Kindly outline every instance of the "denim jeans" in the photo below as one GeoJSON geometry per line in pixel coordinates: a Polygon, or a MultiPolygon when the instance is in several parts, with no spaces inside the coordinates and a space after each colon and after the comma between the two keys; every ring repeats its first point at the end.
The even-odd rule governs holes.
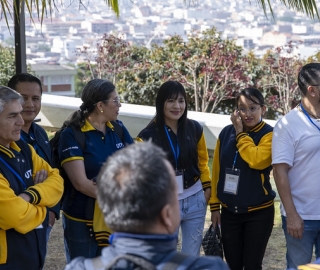
{"type": "Polygon", "coordinates": [[[229,211],[225,208],[222,208],[221,217],[221,225],[222,241],[226,260],[231,270],[257,270],[262,269],[262,263],[269,238],[273,229],[274,215],[274,206],[242,214],[235,214],[229,211]]]}
{"type": "Polygon", "coordinates": [[[48,244],[48,240],[49,241],[52,228],[53,227],[48,225],[47,227],[46,236],[46,240],[48,244]]]}
{"type": "Polygon", "coordinates": [[[99,247],[95,239],[92,229],[87,226],[85,222],[81,222],[70,219],[63,214],[62,215],[62,221],[64,232],[64,241],[66,257],[67,263],[68,263],[73,259],[79,256],[82,256],[86,258],[93,258],[101,255],[101,251],[103,247],[99,247]]]}
{"type": "Polygon", "coordinates": [[[181,252],[187,254],[197,256],[200,254],[200,249],[202,241],[205,218],[207,206],[207,203],[205,199],[203,190],[201,190],[193,195],[179,201],[180,207],[181,224],[180,225],[182,237],[182,243],[181,252]]]}
{"type": "Polygon", "coordinates": [[[311,262],[312,258],[313,246],[316,245],[316,258],[320,257],[319,250],[320,252],[320,220],[304,220],[304,229],[302,238],[300,239],[290,236],[287,231],[287,226],[286,217],[282,215],[282,228],[283,228],[286,240],[287,252],[286,251],[287,266],[288,270],[290,268],[296,269],[300,265],[306,264],[311,262]]]}

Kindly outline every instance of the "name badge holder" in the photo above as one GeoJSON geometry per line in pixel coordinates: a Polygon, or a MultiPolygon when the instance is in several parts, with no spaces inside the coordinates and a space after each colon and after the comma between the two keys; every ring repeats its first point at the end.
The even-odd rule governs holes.
{"type": "Polygon", "coordinates": [[[178,190],[178,194],[179,194],[183,193],[184,189],[184,184],[183,186],[184,179],[184,175],[183,170],[175,170],[176,177],[176,181],[178,190]]]}
{"type": "Polygon", "coordinates": [[[238,151],[236,151],[232,168],[226,168],[225,171],[225,176],[224,193],[228,193],[233,195],[237,195],[239,183],[240,171],[239,169],[235,168],[235,165],[238,154],[238,151]]]}
{"type": "Polygon", "coordinates": [[[184,184],[183,186],[184,180],[184,172],[183,170],[179,170],[177,169],[178,165],[178,160],[180,152],[179,151],[179,146],[177,142],[177,145],[176,150],[174,149],[173,144],[171,140],[170,136],[166,127],[165,125],[164,128],[171,147],[174,157],[176,165],[175,170],[177,187],[178,191],[178,195],[179,194],[183,193],[184,189],[184,184]]]}

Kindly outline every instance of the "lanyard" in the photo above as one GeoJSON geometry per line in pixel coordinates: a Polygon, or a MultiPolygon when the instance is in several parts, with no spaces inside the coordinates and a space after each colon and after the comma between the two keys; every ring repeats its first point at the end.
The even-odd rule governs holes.
{"type": "Polygon", "coordinates": [[[302,103],[300,103],[300,106],[302,110],[312,124],[320,131],[320,129],[312,120],[309,115],[306,111],[302,105],[302,103]]]}
{"type": "Polygon", "coordinates": [[[236,151],[236,152],[233,163],[232,170],[234,170],[236,162],[237,157],[238,155],[238,151],[236,151]]]}
{"type": "Polygon", "coordinates": [[[177,150],[175,151],[174,147],[167,129],[165,125],[164,128],[166,132],[166,134],[170,144],[174,157],[176,165],[176,171],[177,169],[179,155],[180,151],[179,153],[179,147],[177,142],[177,150]]]}
{"type": "Polygon", "coordinates": [[[4,158],[0,157],[0,161],[2,161],[9,169],[18,179],[22,184],[24,189],[25,191],[26,189],[26,184],[18,173],[4,160],[2,159],[4,158]]]}
{"type": "Polygon", "coordinates": [[[26,135],[30,137],[28,137],[24,138],[23,132],[22,134],[21,132],[20,139],[23,141],[29,144],[31,144],[38,154],[37,149],[37,143],[32,132],[30,130],[30,135],[28,134],[26,135]],[[27,138],[27,140],[25,139],[27,138]]]}

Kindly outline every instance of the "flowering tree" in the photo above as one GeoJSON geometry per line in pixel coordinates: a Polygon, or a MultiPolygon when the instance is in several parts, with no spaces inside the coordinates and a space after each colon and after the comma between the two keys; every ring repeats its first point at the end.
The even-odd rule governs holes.
{"type": "Polygon", "coordinates": [[[289,112],[295,104],[299,102],[300,98],[299,89],[297,83],[297,77],[300,70],[304,64],[304,61],[299,58],[299,55],[294,54],[294,45],[290,41],[287,45],[275,48],[274,50],[267,53],[262,62],[265,72],[259,84],[259,85],[264,91],[268,105],[273,109],[280,112],[283,115],[289,112]]]}
{"type": "Polygon", "coordinates": [[[87,67],[90,71],[91,79],[96,78],[107,79],[116,84],[117,75],[126,69],[132,67],[133,63],[131,56],[131,47],[129,43],[120,38],[118,38],[112,35],[104,34],[102,38],[97,42],[96,50],[92,50],[90,47],[84,47],[79,49],[78,53],[82,56],[84,61],[87,65],[87,67]]]}
{"type": "MultiPolygon", "coordinates": [[[[189,38],[188,44],[181,41],[177,48],[179,48],[175,55],[168,58],[167,66],[172,69],[171,79],[176,79],[183,83],[187,89],[191,89],[194,100],[195,110],[205,112],[214,112],[217,108],[219,103],[223,100],[234,98],[235,94],[242,88],[252,83],[246,68],[248,63],[247,58],[242,56],[242,48],[238,46],[231,40],[225,40],[221,39],[220,34],[213,28],[204,32],[200,35],[193,33],[189,38]]],[[[170,44],[170,39],[166,44],[170,44]]],[[[177,39],[173,41],[177,44],[177,39]]]]}

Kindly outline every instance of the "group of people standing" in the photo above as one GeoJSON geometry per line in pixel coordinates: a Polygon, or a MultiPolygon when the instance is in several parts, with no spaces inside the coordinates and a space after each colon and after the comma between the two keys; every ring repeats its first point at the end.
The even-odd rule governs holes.
{"type": "MultiPolygon", "coordinates": [[[[174,171],[180,211],[181,253],[199,257],[207,206],[210,205],[212,225],[221,227],[222,239],[225,259],[231,270],[262,270],[262,262],[274,221],[274,201],[276,194],[270,183],[270,174],[273,168],[274,177],[281,200],[281,214],[287,246],[287,268],[296,269],[298,265],[310,262],[315,245],[316,258],[320,257],[320,211],[317,204],[320,194],[320,187],[316,181],[320,171],[316,163],[320,157],[320,75],[320,63],[304,65],[299,74],[298,82],[301,93],[301,103],[278,122],[274,128],[262,120],[267,109],[262,93],[254,88],[242,89],[236,99],[236,107],[230,117],[232,124],[226,126],[220,133],[214,153],[211,176],[208,165],[209,159],[202,126],[198,122],[187,118],[188,103],[184,87],[178,81],[167,81],[159,88],[156,99],[156,115],[138,135],[136,141],[151,141],[165,152],[174,171]]],[[[21,130],[21,136],[7,136],[4,131],[0,131],[0,170],[8,195],[11,189],[15,192],[0,199],[0,209],[7,207],[11,199],[23,199],[28,203],[41,201],[33,196],[54,197],[32,216],[47,222],[42,228],[29,228],[28,235],[33,231],[42,234],[42,247],[48,241],[51,228],[60,215],[61,205],[65,252],[68,264],[77,257],[93,258],[101,255],[102,249],[110,244],[109,238],[111,231],[104,223],[104,218],[96,200],[97,192],[96,180],[100,170],[106,160],[117,151],[135,142],[121,121],[117,120],[121,103],[119,95],[111,82],[99,79],[90,80],[81,93],[82,106],[66,121],[60,136],[58,153],[61,166],[66,174],[63,201],[58,202],[62,195],[62,190],[45,191],[46,183],[50,188],[50,180],[58,171],[54,163],[48,137],[43,129],[33,122],[41,107],[42,88],[39,79],[29,74],[18,74],[11,79],[7,87],[0,87],[0,104],[3,108],[0,112],[0,121],[8,122],[13,113],[3,117],[4,109],[13,100],[5,100],[1,92],[16,94],[14,101],[22,105],[22,109],[16,111],[14,116],[19,118],[12,132],[21,130]],[[28,148],[26,143],[32,146],[32,162],[36,152],[43,160],[39,168],[34,165],[32,172],[34,183],[21,180],[12,171],[3,169],[7,164],[1,157],[18,160],[16,150],[28,148]],[[12,186],[12,182],[29,183],[15,190],[12,186]]],[[[8,209],[0,215],[0,269],[22,269],[32,258],[25,255],[25,250],[12,251],[12,245],[24,231],[5,220],[8,209]],[[6,234],[6,242],[1,237],[6,234]],[[15,259],[22,256],[20,262],[15,259]]],[[[34,249],[34,257],[38,257],[38,265],[33,269],[42,269],[46,252],[34,249]]],[[[61,187],[62,178],[56,180],[61,187]]],[[[23,206],[26,210],[29,206],[24,202],[23,206]]]]}

